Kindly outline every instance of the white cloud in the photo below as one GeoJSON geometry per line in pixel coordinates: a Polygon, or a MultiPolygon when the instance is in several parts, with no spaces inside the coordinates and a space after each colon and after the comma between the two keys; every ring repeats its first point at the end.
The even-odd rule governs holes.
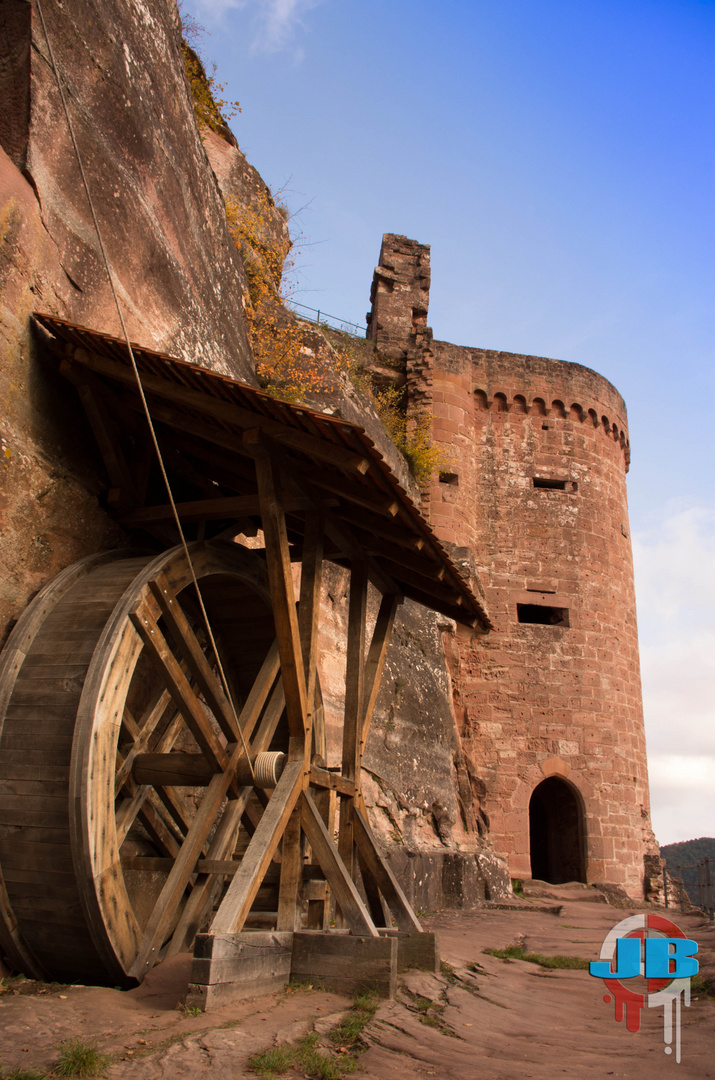
{"type": "Polygon", "coordinates": [[[634,535],[634,548],[645,718],[648,747],[653,822],[658,839],[663,843],[715,834],[715,511],[705,507],[664,506],[659,527],[634,535]]]}
{"type": "Polygon", "coordinates": [[[649,770],[654,831],[661,843],[669,843],[706,836],[713,836],[715,832],[715,755],[705,756],[690,756],[683,754],[664,754],[649,755],[649,770]]]}
{"type": "MultiPolygon", "coordinates": [[[[274,53],[289,47],[296,32],[302,25],[304,15],[318,5],[322,0],[193,0],[198,18],[212,24],[221,23],[230,10],[245,10],[251,14],[253,27],[253,35],[251,45],[253,52],[274,53]]],[[[302,57],[302,50],[297,48],[294,52],[294,61],[299,62],[302,57]]]]}

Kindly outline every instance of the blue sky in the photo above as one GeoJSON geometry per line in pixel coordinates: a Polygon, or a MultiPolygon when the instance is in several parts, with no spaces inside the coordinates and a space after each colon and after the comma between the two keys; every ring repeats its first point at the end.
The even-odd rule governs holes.
{"type": "Polygon", "coordinates": [[[383,231],[403,233],[432,247],[431,325],[437,338],[464,344],[553,357],[591,366],[611,380],[627,399],[633,459],[629,480],[654,825],[662,843],[715,833],[715,492],[713,465],[715,242],[715,0],[442,0],[187,0],[187,8],[210,33],[200,43],[205,58],[215,61],[228,98],[239,98],[244,111],[231,122],[242,149],[274,190],[283,189],[303,238],[295,300],[353,321],[363,321],[383,231]]]}

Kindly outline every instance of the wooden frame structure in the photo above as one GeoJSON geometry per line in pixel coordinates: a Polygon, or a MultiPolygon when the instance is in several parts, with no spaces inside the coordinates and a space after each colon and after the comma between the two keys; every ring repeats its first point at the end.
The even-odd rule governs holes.
{"type": "MultiPolygon", "coordinates": [[[[239,534],[262,537],[262,547],[251,554],[267,583],[276,637],[239,709],[228,698],[182,597],[190,596],[181,552],[121,570],[123,565],[101,571],[118,584],[121,603],[111,602],[115,647],[133,672],[143,649],[161,672],[163,698],[184,720],[201,753],[180,753],[172,741],[151,742],[161,709],[154,703],[138,725],[126,703],[130,676],[116,682],[122,730],[132,745],[127,758],[117,757],[115,786],[130,783],[116,819],[127,819],[152,785],[179,829],[180,842],[169,858],[152,860],[170,867],[153,909],[122,960],[124,977],[140,981],[158,957],[188,947],[223,888],[208,934],[200,936],[195,963],[195,992],[205,1005],[221,998],[246,969],[255,993],[256,971],[246,964],[240,938],[260,890],[269,878],[277,884],[277,909],[260,971],[274,981],[286,978],[287,935],[294,935],[293,968],[309,976],[311,941],[320,941],[321,968],[331,968],[325,955],[348,955],[347,937],[358,939],[372,978],[386,970],[385,993],[394,985],[394,968],[415,952],[421,927],[371,830],[361,792],[361,764],[398,605],[405,595],[482,632],[490,626],[483,604],[456,569],[361,427],[277,400],[242,384],[137,346],[133,347],[182,523],[202,573],[225,574],[226,541],[239,534]],[[326,768],[317,651],[322,569],[326,558],[350,570],[345,702],[340,768],[326,768]],[[279,764],[266,781],[257,779],[258,759],[274,744],[280,718],[283,734],[279,764]],[[251,791],[256,796],[250,838],[239,861],[234,854],[237,824],[248,812],[251,791]],[[192,818],[175,792],[183,787],[206,788],[192,818]],[[369,586],[380,592],[379,610],[369,641],[366,624],[369,586]],[[335,903],[337,930],[328,940],[331,895],[335,903]],[[307,940],[299,917],[305,903],[308,913],[307,940]],[[300,591],[294,589],[294,564],[300,563],[300,591]]],[[[46,315],[37,316],[51,346],[61,357],[61,371],[77,388],[109,477],[107,506],[127,530],[162,547],[176,543],[177,531],[159,479],[125,343],[46,315]]],[[[0,881],[0,942],[30,962],[6,887],[0,881]]],[[[106,642],[95,680],[105,688],[99,726],[109,724],[107,669],[118,670],[118,654],[106,642]]],[[[0,707],[4,673],[32,650],[17,639],[0,672],[0,707]]],[[[87,711],[91,663],[77,711],[87,711]]],[[[95,770],[87,757],[79,785],[95,770]]],[[[86,872],[95,879],[108,873],[96,867],[86,872]]],[[[338,971],[332,985],[346,985],[338,971]]],[[[0,829],[0,872],[4,849],[0,829]]],[[[0,740],[0,780],[4,769],[0,740]]]]}

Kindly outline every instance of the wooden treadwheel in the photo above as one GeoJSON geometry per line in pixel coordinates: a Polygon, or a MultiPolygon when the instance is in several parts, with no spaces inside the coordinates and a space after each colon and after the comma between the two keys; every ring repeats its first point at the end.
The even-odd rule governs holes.
{"type": "MultiPolygon", "coordinates": [[[[0,946],[18,968],[36,976],[125,985],[136,982],[159,956],[186,950],[208,922],[224,885],[239,864],[242,830],[248,838],[259,821],[283,759],[266,753],[288,750],[289,736],[267,575],[261,556],[232,543],[192,544],[191,555],[229,684],[243,738],[221,684],[200,615],[186,560],[180,547],[155,557],[120,552],[94,557],[69,568],[39,594],[15,627],[0,666],[0,946]],[[243,743],[269,773],[254,786],[243,743]]],[[[312,749],[323,752],[322,710],[315,711],[312,749]]]]}

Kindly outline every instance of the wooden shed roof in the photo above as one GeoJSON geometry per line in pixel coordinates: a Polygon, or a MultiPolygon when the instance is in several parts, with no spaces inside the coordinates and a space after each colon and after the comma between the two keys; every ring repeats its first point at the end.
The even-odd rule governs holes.
{"type": "MultiPolygon", "coordinates": [[[[246,460],[246,433],[259,431],[279,448],[287,475],[300,486],[301,491],[316,495],[352,542],[367,554],[384,578],[395,584],[401,593],[464,624],[487,630],[491,626],[483,603],[468,584],[362,427],[301,405],[285,403],[256,388],[189,363],[131,343],[151,413],[160,433],[171,428],[180,435],[181,447],[201,460],[208,479],[212,479],[210,452],[221,451],[214,463],[216,499],[178,505],[185,520],[240,518],[252,513],[250,472],[239,469],[231,482],[230,460],[246,460]]],[[[139,394],[125,341],[47,314],[35,313],[35,320],[49,333],[77,379],[78,372],[134,410],[139,407],[139,394]]],[[[163,507],[139,506],[119,518],[128,527],[146,527],[161,516],[163,507]]],[[[337,550],[326,557],[345,562],[346,553],[337,550]]]]}

